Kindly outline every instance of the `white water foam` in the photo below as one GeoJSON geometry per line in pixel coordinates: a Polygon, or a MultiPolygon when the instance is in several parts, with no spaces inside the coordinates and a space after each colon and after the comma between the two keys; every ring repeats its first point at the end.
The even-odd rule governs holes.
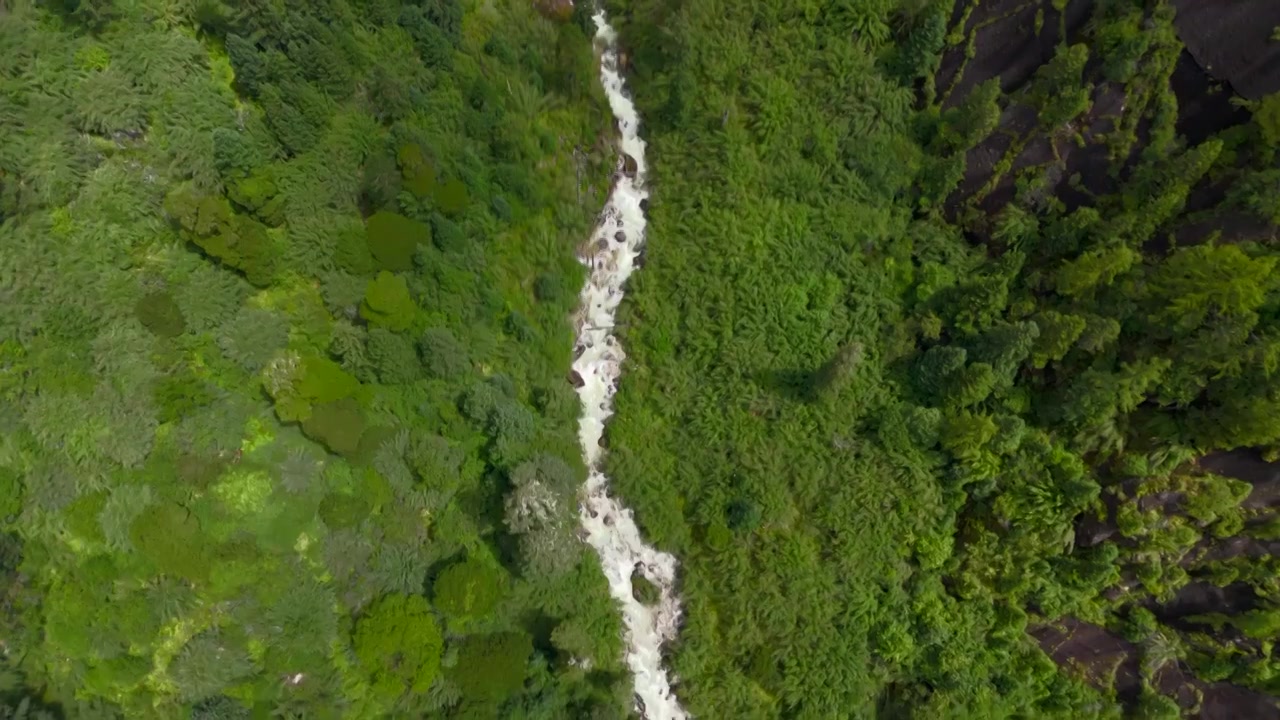
{"type": "Polygon", "coordinates": [[[649,196],[643,185],[646,174],[645,142],[638,137],[639,119],[633,103],[625,94],[619,65],[616,33],[602,11],[595,14],[596,42],[601,48],[600,76],[618,127],[623,158],[609,198],[583,261],[591,271],[581,295],[577,321],[576,359],[572,368],[581,382],[578,392],[583,408],[578,432],[588,470],[579,516],[586,539],[598,554],[613,597],[621,606],[627,645],[627,663],[633,675],[637,709],[646,720],[684,720],[689,717],[674,695],[668,673],[662,665],[661,646],[676,637],[682,608],[675,592],[677,561],[673,556],[650,547],[643,540],[630,510],[608,494],[608,480],[600,469],[602,455],[601,440],[605,422],[613,413],[612,404],[625,354],[611,331],[626,281],[635,269],[647,226],[641,203],[649,196]],[[631,578],[636,569],[661,592],[657,606],[649,607],[634,599],[631,578]]]}

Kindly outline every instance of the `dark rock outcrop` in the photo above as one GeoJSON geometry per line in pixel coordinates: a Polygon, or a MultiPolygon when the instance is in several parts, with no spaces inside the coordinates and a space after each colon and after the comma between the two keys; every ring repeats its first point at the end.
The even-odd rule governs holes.
{"type": "Polygon", "coordinates": [[[1181,39],[1197,62],[1210,74],[1230,84],[1237,94],[1248,99],[1255,100],[1280,90],[1280,44],[1271,39],[1276,28],[1280,26],[1280,4],[1272,0],[1174,0],[1173,5],[1177,12],[1175,23],[1181,39]]]}

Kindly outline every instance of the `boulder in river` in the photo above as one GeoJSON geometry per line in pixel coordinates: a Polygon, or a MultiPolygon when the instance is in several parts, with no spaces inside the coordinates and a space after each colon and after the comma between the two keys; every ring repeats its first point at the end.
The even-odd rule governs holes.
{"type": "Polygon", "coordinates": [[[623,152],[622,157],[622,170],[625,176],[633,180],[636,178],[638,171],[638,164],[635,158],[623,152]]]}

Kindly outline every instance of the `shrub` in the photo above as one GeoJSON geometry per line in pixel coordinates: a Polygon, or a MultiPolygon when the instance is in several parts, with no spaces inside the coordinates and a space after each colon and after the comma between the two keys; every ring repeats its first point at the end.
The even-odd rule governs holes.
{"type": "Polygon", "coordinates": [[[447,216],[455,217],[461,214],[467,207],[469,203],[469,193],[466,185],[462,180],[452,179],[444,183],[436,186],[432,192],[432,199],[435,206],[447,216]]]}
{"type": "Polygon", "coordinates": [[[407,271],[413,269],[413,258],[419,246],[431,242],[431,232],[428,225],[396,213],[381,211],[370,217],[366,223],[366,239],[369,251],[382,269],[395,272],[407,271]]]}
{"type": "Polygon", "coordinates": [[[1270,147],[1280,147],[1280,93],[1274,93],[1264,98],[1259,104],[1254,114],[1254,120],[1258,125],[1264,140],[1270,147]]]}
{"type": "Polygon", "coordinates": [[[443,252],[460,252],[466,249],[467,242],[466,235],[461,226],[452,220],[439,213],[434,213],[431,218],[434,244],[436,248],[443,252]]]}
{"type": "Polygon", "coordinates": [[[365,429],[365,420],[357,403],[351,397],[332,402],[322,403],[313,406],[310,415],[302,424],[302,429],[307,436],[323,444],[333,452],[342,455],[354,455],[359,448],[361,438],[365,429]]]}
{"type": "Polygon", "coordinates": [[[422,376],[422,366],[413,342],[402,334],[392,332],[384,328],[374,328],[369,332],[367,344],[369,358],[374,365],[380,381],[385,384],[409,384],[422,376]]]}
{"type": "Polygon", "coordinates": [[[22,476],[19,472],[7,467],[0,466],[0,521],[7,524],[22,510],[23,498],[23,485],[22,476]]]}
{"type": "Polygon", "coordinates": [[[78,497],[65,511],[66,523],[68,529],[77,536],[84,539],[103,543],[106,539],[99,521],[99,517],[105,507],[108,495],[107,491],[98,491],[78,497]]]}
{"type": "Polygon", "coordinates": [[[135,307],[135,312],[138,319],[148,330],[161,337],[172,338],[181,335],[186,330],[186,323],[181,311],[173,297],[168,292],[158,291],[147,294],[139,300],[135,307]]]}
{"type": "Polygon", "coordinates": [[[344,371],[338,364],[327,358],[313,355],[303,359],[303,372],[296,388],[299,395],[308,400],[319,403],[331,402],[351,396],[359,387],[358,381],[352,376],[344,371]]]}
{"type": "Polygon", "coordinates": [[[464,374],[470,367],[470,361],[466,349],[447,328],[428,328],[417,343],[422,363],[431,377],[443,380],[454,380],[464,374]]]}
{"type": "Polygon", "coordinates": [[[441,573],[434,585],[434,601],[437,608],[450,617],[459,618],[477,618],[489,615],[497,605],[504,588],[504,574],[498,568],[477,558],[469,558],[463,562],[454,564],[441,573]]]}
{"type": "Polygon", "coordinates": [[[270,167],[255,169],[249,176],[231,185],[227,192],[228,197],[239,206],[253,213],[265,222],[273,226],[279,226],[285,220],[283,197],[279,193],[275,178],[275,174],[270,167]]]}
{"type": "Polygon", "coordinates": [[[178,370],[161,378],[154,389],[154,396],[160,422],[172,422],[187,416],[200,408],[205,407],[213,403],[216,398],[213,392],[205,382],[194,374],[190,368],[184,366],[178,370]]]}
{"type": "Polygon", "coordinates": [[[354,651],[361,666],[370,677],[375,692],[384,699],[395,700],[409,692],[422,695],[429,688],[439,671],[443,642],[439,627],[425,599],[417,595],[392,594],[375,601],[356,624],[353,637],[354,651]]]}
{"type": "Polygon", "coordinates": [[[421,146],[415,143],[411,143],[402,146],[398,149],[396,159],[399,165],[402,178],[409,191],[416,197],[422,198],[430,196],[437,182],[433,165],[423,152],[421,146]]]}
{"type": "Polygon", "coordinates": [[[195,516],[188,510],[175,503],[165,503],[147,507],[130,524],[130,538],[135,548],[161,572],[196,581],[204,580],[210,572],[210,559],[207,552],[206,540],[195,516]]]}
{"type": "Polygon", "coordinates": [[[338,233],[332,256],[333,263],[341,270],[354,275],[362,276],[372,274],[377,266],[371,251],[367,236],[356,232],[343,232],[338,233]]]}
{"type": "Polygon", "coordinates": [[[370,324],[398,331],[406,330],[413,324],[417,309],[409,293],[406,281],[401,277],[383,270],[367,287],[365,298],[360,307],[360,313],[370,324]]]}
{"type": "Polygon", "coordinates": [[[467,698],[498,702],[519,691],[523,685],[528,658],[533,652],[531,637],[523,633],[508,632],[490,635],[467,637],[460,644],[457,664],[451,674],[467,698]]]}
{"type": "Polygon", "coordinates": [[[633,570],[631,577],[632,589],[632,594],[635,600],[646,606],[655,606],[661,599],[661,593],[658,587],[656,586],[645,577],[640,570],[633,570]]]}
{"type": "Polygon", "coordinates": [[[371,506],[367,500],[358,496],[341,493],[328,493],[321,502],[318,510],[320,518],[330,529],[340,529],[354,527],[360,523],[371,512],[371,506]]]}

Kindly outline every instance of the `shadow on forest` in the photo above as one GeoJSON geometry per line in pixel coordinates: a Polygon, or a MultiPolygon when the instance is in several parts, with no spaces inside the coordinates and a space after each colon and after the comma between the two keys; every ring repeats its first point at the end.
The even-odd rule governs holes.
{"type": "Polygon", "coordinates": [[[777,370],[763,370],[756,373],[753,380],[765,390],[782,396],[789,400],[800,402],[807,402],[813,400],[815,396],[813,390],[815,372],[811,370],[793,369],[781,369],[777,370]]]}

